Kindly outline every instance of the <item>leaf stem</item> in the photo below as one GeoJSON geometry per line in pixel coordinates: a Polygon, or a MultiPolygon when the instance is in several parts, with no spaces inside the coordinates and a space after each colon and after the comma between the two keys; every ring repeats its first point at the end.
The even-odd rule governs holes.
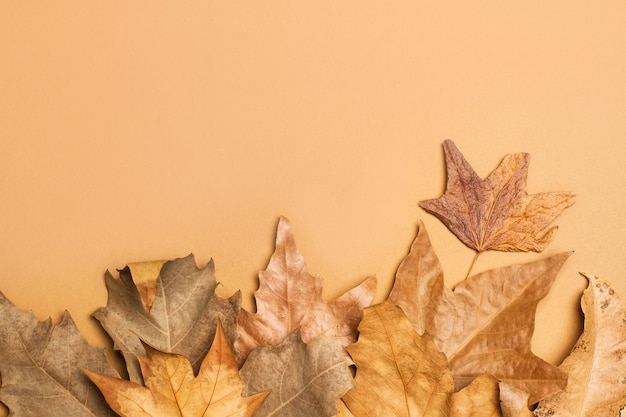
{"type": "Polygon", "coordinates": [[[465,278],[466,280],[470,275],[472,270],[479,256],[482,252],[478,251],[476,251],[476,252],[469,267],[468,271],[465,278]]]}

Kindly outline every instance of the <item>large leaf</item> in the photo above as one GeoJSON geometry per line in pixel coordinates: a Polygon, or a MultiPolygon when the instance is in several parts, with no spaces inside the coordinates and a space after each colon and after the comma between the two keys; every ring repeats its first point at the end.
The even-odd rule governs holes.
{"type": "Polygon", "coordinates": [[[268,390],[273,390],[256,413],[254,417],[331,417],[338,413],[336,403],[343,394],[353,386],[352,376],[343,356],[343,349],[327,337],[321,336],[307,344],[303,342],[299,330],[296,330],[277,346],[261,346],[252,352],[239,372],[245,384],[244,395],[251,395],[268,390]]]}
{"type": "Polygon", "coordinates": [[[264,392],[245,398],[241,396],[242,383],[238,373],[238,366],[219,321],[215,338],[209,351],[202,362],[198,375],[195,376],[189,361],[181,355],[162,352],[146,345],[146,356],[139,358],[143,374],[145,386],[124,380],[103,375],[86,370],[83,370],[101,390],[112,409],[122,417],[205,417],[218,416],[251,417],[269,392],[264,392]]]}
{"type": "Polygon", "coordinates": [[[530,347],[537,303],[546,295],[558,272],[570,253],[564,253],[534,262],[490,270],[470,277],[451,290],[445,288],[443,272],[424,227],[420,223],[417,236],[408,255],[398,268],[396,279],[388,300],[401,306],[419,334],[430,333],[438,349],[447,356],[457,389],[464,387],[480,374],[488,373],[531,394],[529,402],[534,403],[563,389],[567,382],[566,373],[532,354],[530,347]]]}
{"type": "Polygon", "coordinates": [[[494,250],[507,251],[541,251],[552,239],[557,227],[546,230],[549,224],[566,208],[574,204],[574,193],[555,192],[528,195],[526,191],[526,182],[530,155],[525,153],[507,155],[493,172],[482,181],[451,140],[445,140],[444,145],[447,173],[447,183],[444,195],[437,199],[421,201],[420,206],[436,216],[465,244],[476,251],[494,250]]]}
{"type": "Polygon", "coordinates": [[[93,315],[101,324],[114,341],[116,349],[120,350],[124,357],[131,381],[142,383],[142,375],[137,357],[145,353],[141,340],[162,351],[181,354],[190,360],[196,372],[213,339],[218,320],[222,320],[228,339],[232,341],[236,336],[236,319],[239,311],[241,296],[239,292],[227,299],[215,295],[216,282],[212,260],[202,270],[197,267],[193,255],[188,256],[165,263],[156,279],[156,289],[149,313],[131,275],[131,270],[127,267],[119,272],[119,278],[114,278],[108,271],[105,278],[108,292],[107,306],[96,311],[93,315]]]}
{"type": "Polygon", "coordinates": [[[279,222],[275,250],[265,271],[259,273],[259,288],[255,294],[257,313],[253,315],[242,308],[238,321],[239,338],[235,342],[235,346],[239,353],[239,360],[241,364],[250,352],[261,344],[278,345],[297,328],[301,328],[301,336],[304,342],[309,342],[321,335],[331,338],[343,348],[354,341],[358,324],[362,317],[362,309],[369,304],[373,298],[376,282],[374,277],[369,278],[331,303],[326,303],[322,298],[323,281],[321,277],[310,274],[300,253],[297,248],[287,218],[281,218],[279,222]]]}
{"type": "Polygon", "coordinates": [[[536,416],[573,417],[617,417],[626,405],[626,303],[614,290],[609,283],[594,276],[586,275],[590,283],[583,294],[581,304],[585,315],[583,332],[569,355],[560,366],[562,370],[569,373],[569,384],[563,392],[541,402],[535,412],[536,416]]]}
{"type": "Polygon", "coordinates": [[[116,375],[115,371],[108,365],[103,349],[90,346],[81,336],[69,314],[65,312],[62,321],[57,326],[53,325],[50,319],[40,322],[31,314],[18,309],[0,292],[0,371],[2,378],[2,386],[0,390],[0,400],[9,407],[12,416],[83,417],[111,417],[115,415],[107,405],[95,386],[81,373],[79,367],[89,367],[107,375],[116,375]]]}
{"type": "Polygon", "coordinates": [[[424,416],[435,417],[489,417],[500,416],[497,380],[483,374],[463,390],[454,394],[454,384],[445,355],[439,352],[428,334],[419,335],[400,308],[390,303],[381,303],[365,309],[365,316],[359,327],[359,340],[347,348],[357,366],[355,387],[342,397],[355,417],[420,417],[424,416]]]}

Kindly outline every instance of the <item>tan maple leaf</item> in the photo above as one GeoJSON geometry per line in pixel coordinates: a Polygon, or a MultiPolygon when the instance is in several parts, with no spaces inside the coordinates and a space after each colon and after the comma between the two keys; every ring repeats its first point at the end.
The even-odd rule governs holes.
{"type": "Polygon", "coordinates": [[[243,385],[239,376],[237,364],[220,322],[218,321],[216,336],[207,355],[202,362],[198,375],[195,376],[190,362],[181,355],[162,352],[151,347],[145,346],[146,355],[139,357],[145,386],[128,381],[83,370],[87,375],[100,389],[110,407],[122,417],[194,417],[227,416],[249,417],[253,415],[270,391],[263,392],[247,397],[241,397],[243,385]]]}
{"type": "Polygon", "coordinates": [[[552,239],[558,227],[547,228],[550,223],[566,208],[574,203],[575,195],[569,192],[553,192],[528,195],[526,191],[526,183],[530,156],[526,153],[506,155],[497,168],[483,180],[479,177],[450,139],[443,143],[447,173],[447,183],[445,192],[442,197],[419,202],[420,206],[437,217],[467,246],[479,252],[487,250],[512,251],[542,251],[552,239]]]}
{"type": "Polygon", "coordinates": [[[308,272],[304,259],[298,250],[287,219],[281,216],[278,226],[275,250],[266,269],[259,274],[259,288],[255,293],[257,313],[253,314],[241,309],[238,319],[238,328],[239,336],[235,341],[235,347],[239,354],[238,360],[241,365],[250,352],[258,346],[264,343],[275,346],[279,344],[299,326],[303,340],[306,344],[321,335],[331,338],[343,348],[354,341],[358,324],[361,320],[363,308],[372,302],[376,284],[376,277],[370,277],[332,302],[327,303],[322,299],[323,279],[308,272]]]}
{"type": "Polygon", "coordinates": [[[321,336],[308,343],[304,343],[301,337],[300,328],[296,330],[277,346],[263,345],[252,351],[239,373],[244,383],[244,396],[268,390],[272,391],[256,412],[255,417],[332,417],[338,413],[336,403],[353,385],[352,375],[343,355],[344,349],[327,337],[321,336]]]}
{"type": "Polygon", "coordinates": [[[347,392],[342,398],[355,417],[385,417],[389,416],[406,417],[490,417],[501,416],[499,410],[498,383],[494,378],[484,375],[476,379],[466,388],[454,394],[454,382],[444,354],[439,351],[428,334],[420,335],[414,330],[412,325],[399,307],[387,302],[366,308],[364,317],[359,327],[359,337],[356,343],[347,347],[356,365],[355,388],[347,392]]]}
{"type": "Polygon", "coordinates": [[[409,253],[398,268],[394,285],[387,299],[402,308],[419,334],[430,333],[438,349],[447,356],[457,389],[467,386],[477,375],[488,373],[529,393],[529,402],[534,403],[563,389],[567,382],[567,374],[533,354],[530,349],[537,303],[546,295],[559,270],[571,253],[563,253],[539,261],[499,268],[477,274],[461,282],[452,290],[445,288],[442,268],[433,249],[424,225],[420,223],[417,236],[409,253]]]}
{"type": "Polygon", "coordinates": [[[626,304],[607,281],[591,275],[583,274],[589,280],[589,284],[582,297],[581,304],[585,316],[583,332],[569,355],[560,366],[562,370],[569,373],[569,382],[566,389],[552,397],[540,402],[535,414],[540,417],[548,416],[557,417],[617,417],[626,406],[626,304]]]}

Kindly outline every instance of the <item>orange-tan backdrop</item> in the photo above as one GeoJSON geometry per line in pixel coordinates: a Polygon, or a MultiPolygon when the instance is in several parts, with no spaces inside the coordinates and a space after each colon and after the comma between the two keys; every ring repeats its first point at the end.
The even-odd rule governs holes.
{"type": "Polygon", "coordinates": [[[245,309],[252,309],[258,274],[270,259],[278,216],[287,216],[310,270],[325,278],[325,297],[331,299],[372,273],[379,278],[376,302],[385,299],[398,263],[407,252],[419,219],[424,220],[451,286],[464,276],[473,256],[443,225],[416,205],[419,200],[438,197],[444,190],[445,175],[441,141],[452,138],[481,176],[487,175],[507,152],[531,152],[528,192],[576,191],[577,203],[556,220],[561,228],[544,255],[489,253],[479,259],[476,270],[534,259],[565,250],[575,250],[548,297],[540,304],[534,351],[555,364],[566,355],[581,326],[579,296],[586,283],[579,270],[606,277],[626,296],[626,25],[625,1],[484,2],[366,1],[80,1],[0,2],[0,290],[21,308],[57,320],[67,308],[91,344],[103,345],[106,340],[89,314],[107,302],[103,274],[133,261],[177,258],[193,252],[201,266],[213,257],[223,296],[242,289],[245,309]]]}

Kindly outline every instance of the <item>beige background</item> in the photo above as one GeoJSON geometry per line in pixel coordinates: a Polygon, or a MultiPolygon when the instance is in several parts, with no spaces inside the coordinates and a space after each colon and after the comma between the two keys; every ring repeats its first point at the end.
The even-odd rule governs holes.
{"type": "Polygon", "coordinates": [[[476,265],[477,270],[533,259],[565,250],[575,250],[548,297],[540,304],[534,351],[555,364],[564,358],[580,328],[579,296],[586,282],[577,273],[582,270],[609,278],[621,294],[626,294],[625,218],[626,156],[626,2],[501,2],[305,1],[221,1],[190,2],[108,1],[0,2],[0,289],[21,308],[57,320],[67,308],[90,342],[101,346],[106,340],[88,315],[107,301],[102,274],[133,261],[182,257],[193,251],[200,265],[214,257],[223,296],[242,289],[245,307],[250,309],[258,271],[264,268],[272,252],[278,216],[287,215],[310,270],[326,278],[326,299],[334,298],[371,273],[379,278],[376,302],[386,298],[397,265],[407,252],[419,219],[425,221],[451,286],[463,277],[473,255],[444,226],[417,206],[418,200],[438,197],[443,191],[445,177],[441,141],[452,138],[482,177],[488,174],[506,153],[526,151],[532,154],[528,192],[577,191],[577,203],[558,219],[559,233],[543,255],[486,253],[476,265]]]}

